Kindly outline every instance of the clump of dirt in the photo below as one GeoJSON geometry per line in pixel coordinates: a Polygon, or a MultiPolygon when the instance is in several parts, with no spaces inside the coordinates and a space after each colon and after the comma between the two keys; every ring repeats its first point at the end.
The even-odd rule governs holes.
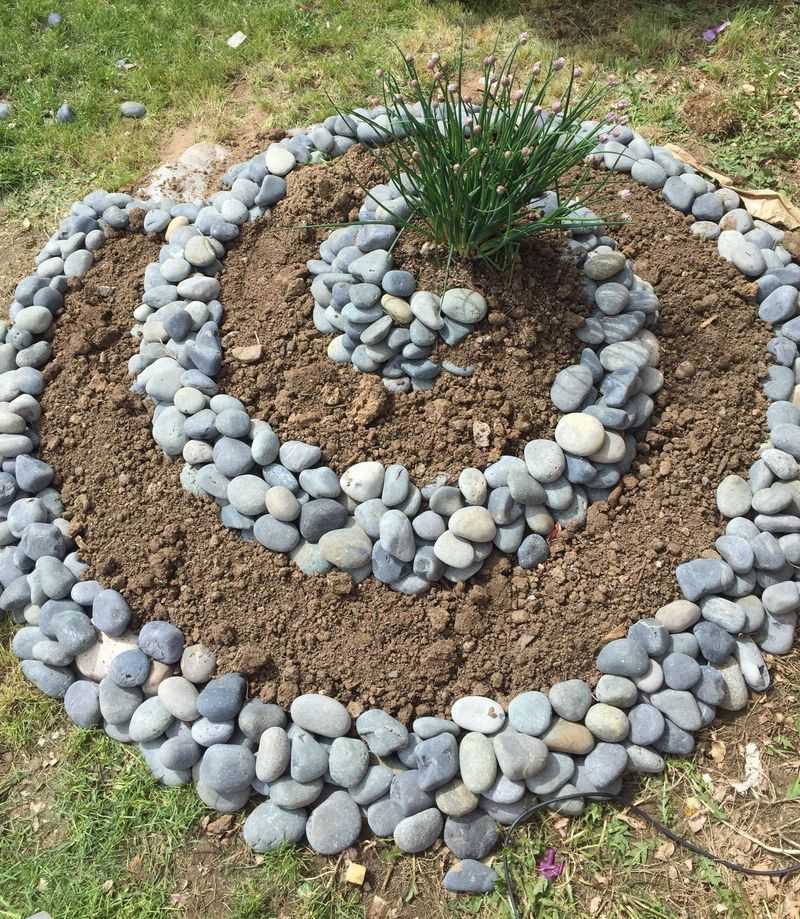
{"type": "MultiPolygon", "coordinates": [[[[179,464],[166,462],[151,438],[148,410],[130,391],[125,364],[137,345],[127,333],[139,297],[144,266],[157,255],[157,242],[139,236],[115,240],[99,253],[96,266],[69,295],[55,333],[55,354],[43,400],[42,453],[54,466],[88,574],[125,593],[139,621],[166,617],[184,630],[188,640],[213,644],[222,670],[245,671],[260,697],[286,704],[299,692],[322,691],[358,707],[377,705],[405,717],[444,710],[460,693],[488,693],[503,700],[522,689],[545,688],[558,678],[592,676],[594,656],[603,637],[675,598],[674,565],[709,548],[720,529],[713,492],[720,475],[745,471],[761,438],[765,404],[758,382],[765,369],[766,329],[756,324],[750,285],[717,256],[714,245],[689,237],[684,220],[646,189],[633,188],[625,206],[633,219],[613,232],[641,274],[653,282],[663,305],[658,334],[666,383],[633,470],[605,504],[593,506],[584,532],[563,532],[551,542],[551,559],[537,572],[523,572],[507,557],[495,555],[471,584],[435,586],[425,598],[402,597],[370,578],[356,588],[342,572],[309,579],[288,561],[220,526],[215,505],[187,494],[179,485],[179,464]]],[[[435,434],[401,426],[402,406],[390,439],[375,434],[386,415],[385,404],[369,379],[354,373],[352,385],[335,366],[311,384],[305,371],[325,341],[311,329],[302,263],[316,239],[313,229],[275,234],[257,226],[249,231],[225,272],[226,332],[236,323],[236,343],[247,344],[257,331],[269,345],[265,366],[225,367],[224,382],[286,434],[302,437],[309,429],[299,405],[283,411],[276,395],[299,378],[298,396],[316,416],[331,465],[340,470],[350,461],[377,455],[415,467],[424,462],[455,469],[450,452],[460,443],[446,419],[462,417],[460,408],[426,416],[435,434]],[[335,436],[325,418],[341,401],[331,399],[330,388],[352,386],[351,410],[339,415],[359,435],[355,445],[335,436]],[[270,322],[285,331],[272,335],[270,322]]],[[[520,310],[520,317],[495,327],[490,320],[470,338],[466,359],[477,365],[471,410],[504,427],[496,442],[510,443],[508,417],[492,394],[502,384],[515,388],[514,361],[538,387],[527,390],[536,404],[546,404],[550,374],[579,351],[564,317],[567,284],[548,289],[569,271],[544,259],[521,275],[530,294],[531,314],[523,313],[523,294],[492,301],[493,311],[520,310]],[[512,348],[516,323],[531,329],[537,321],[543,328],[518,358],[507,359],[495,333],[512,348]],[[563,357],[536,374],[549,346],[563,357]],[[495,356],[497,368],[480,360],[482,347],[495,356]]],[[[307,168],[290,180],[286,213],[331,220],[358,203],[353,183],[331,167],[307,168]]],[[[626,182],[614,177],[596,206],[601,213],[621,209],[616,193],[626,182]]],[[[454,384],[445,384],[418,398],[421,415],[454,384]]],[[[547,431],[547,421],[531,419],[536,431],[547,431]]],[[[469,456],[491,455],[470,443],[469,456]]]]}
{"type": "Polygon", "coordinates": [[[735,137],[742,129],[741,115],[734,104],[716,89],[706,89],[691,95],[686,101],[683,108],[684,117],[693,134],[720,139],[735,137]]]}
{"type": "Polygon", "coordinates": [[[523,249],[519,264],[507,275],[468,261],[455,260],[445,278],[443,254],[422,255],[424,238],[416,232],[403,232],[394,252],[395,264],[415,273],[419,288],[442,293],[445,286],[478,289],[492,306],[487,322],[454,348],[439,342],[432,359],[474,369],[470,378],[442,372],[431,391],[389,396],[378,376],[361,374],[351,366],[336,365],[325,353],[332,336],[318,334],[311,320],[312,298],[307,285],[306,259],[318,258],[318,246],[331,230],[296,230],[301,225],[347,222],[364,196],[354,179],[370,185],[383,179],[370,154],[355,150],[324,169],[303,169],[290,178],[290,195],[274,210],[273,219],[246,228],[237,247],[227,256],[222,287],[226,332],[235,343],[261,342],[264,359],[253,366],[227,361],[220,378],[222,389],[240,398],[261,418],[268,419],[283,439],[297,438],[318,444],[340,469],[365,458],[402,463],[424,483],[441,471],[456,475],[466,466],[484,467],[506,452],[519,452],[527,440],[551,433],[557,417],[547,391],[556,372],[577,359],[579,344],[570,333],[589,309],[582,303],[574,262],[565,259],[562,239],[541,239],[523,249]]]}

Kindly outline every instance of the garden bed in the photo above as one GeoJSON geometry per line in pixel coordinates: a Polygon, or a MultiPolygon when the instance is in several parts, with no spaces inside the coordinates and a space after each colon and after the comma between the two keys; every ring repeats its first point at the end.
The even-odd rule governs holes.
{"type": "MultiPolygon", "coordinates": [[[[82,288],[68,294],[64,320],[57,325],[50,382],[43,398],[43,455],[55,466],[92,575],[126,595],[139,621],[164,617],[217,651],[220,671],[243,671],[259,697],[286,705],[299,693],[321,691],[362,708],[375,705],[404,717],[443,712],[458,695],[481,692],[505,700],[516,692],[577,675],[594,681],[594,656],[604,638],[674,598],[673,565],[702,552],[720,532],[712,483],[729,472],[744,473],[763,434],[764,401],[759,384],[767,333],[754,321],[750,284],[718,257],[713,244],[688,237],[684,218],[667,209],[654,193],[614,177],[605,192],[606,207],[619,207],[618,190],[633,190],[624,205],[632,220],[614,231],[640,274],[654,283],[663,307],[657,330],[666,382],[634,469],[609,502],[591,507],[585,532],[564,532],[551,541],[551,557],[541,569],[527,573],[497,552],[477,578],[465,585],[434,586],[424,598],[399,597],[371,578],[355,588],[343,572],[308,579],[287,558],[242,540],[220,524],[215,506],[188,495],[152,440],[146,407],[128,389],[126,365],[137,344],[127,333],[145,265],[158,253],[155,240],[122,237],[105,246],[82,288]],[[677,368],[688,363],[696,370],[687,380],[677,368]]],[[[275,218],[249,226],[226,260],[222,294],[232,346],[260,339],[264,355],[258,364],[224,364],[221,385],[274,425],[281,436],[318,442],[334,469],[368,457],[420,466],[419,481],[472,464],[484,466],[515,445],[480,449],[472,441],[471,421],[495,416],[483,382],[502,374],[507,338],[531,322],[545,329],[526,357],[532,373],[514,394],[534,428],[525,438],[549,435],[557,417],[547,393],[556,370],[576,359],[581,346],[564,311],[580,311],[571,269],[559,265],[564,285],[549,295],[558,250],[552,242],[552,258],[527,265],[510,328],[494,343],[491,321],[445,355],[455,363],[476,366],[474,378],[440,377],[431,391],[389,397],[396,410],[368,421],[358,418],[360,396],[380,382],[330,361],[324,353],[328,338],[312,329],[307,293],[285,294],[325,232],[288,235],[275,227],[313,221],[310,200],[321,200],[320,223],[347,217],[324,202],[354,198],[350,161],[306,169],[289,178],[289,197],[276,208],[275,218]],[[452,445],[443,443],[442,427],[457,418],[467,429],[452,445]],[[341,393],[335,406],[323,404],[332,387],[341,393]],[[333,183],[320,197],[319,182],[333,183]]],[[[408,255],[427,287],[436,287],[432,264],[408,255]]],[[[366,153],[347,155],[367,179],[366,153]]],[[[523,360],[506,360],[509,378],[523,360]]]]}

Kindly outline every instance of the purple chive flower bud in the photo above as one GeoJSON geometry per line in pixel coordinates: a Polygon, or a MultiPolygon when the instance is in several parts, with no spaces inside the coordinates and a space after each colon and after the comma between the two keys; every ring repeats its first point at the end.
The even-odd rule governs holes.
{"type": "Polygon", "coordinates": [[[532,68],[532,73],[533,75],[537,75],[540,73],[541,69],[541,62],[535,62],[532,68]]]}
{"type": "Polygon", "coordinates": [[[529,39],[529,33],[526,31],[524,31],[519,34],[518,40],[521,45],[523,45],[527,43],[529,39]]]}
{"type": "Polygon", "coordinates": [[[553,61],[552,67],[554,71],[560,71],[565,65],[566,62],[564,57],[560,57],[553,61]]]}
{"type": "Polygon", "coordinates": [[[551,110],[555,113],[559,113],[562,109],[562,105],[561,101],[557,100],[551,104],[551,110]]]}
{"type": "Polygon", "coordinates": [[[548,848],[543,859],[538,862],[537,867],[539,873],[549,881],[555,881],[561,874],[565,864],[556,862],[555,857],[555,850],[552,848],[548,848]]]}

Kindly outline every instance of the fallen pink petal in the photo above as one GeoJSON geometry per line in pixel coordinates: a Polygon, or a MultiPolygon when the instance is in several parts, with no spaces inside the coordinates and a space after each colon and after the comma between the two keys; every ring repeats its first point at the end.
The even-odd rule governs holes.
{"type": "Polygon", "coordinates": [[[730,21],[725,20],[718,25],[708,29],[702,33],[702,38],[707,42],[712,42],[730,25],[730,21]]]}
{"type": "Polygon", "coordinates": [[[556,880],[561,874],[564,868],[564,863],[556,862],[556,854],[554,848],[548,848],[545,853],[544,858],[539,861],[537,865],[539,873],[551,882],[556,880]]]}

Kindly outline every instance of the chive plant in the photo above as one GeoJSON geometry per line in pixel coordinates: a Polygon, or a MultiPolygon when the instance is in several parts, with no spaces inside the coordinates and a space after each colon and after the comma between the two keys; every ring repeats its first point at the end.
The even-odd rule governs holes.
{"type": "Polygon", "coordinates": [[[524,32],[502,62],[493,53],[483,60],[483,84],[477,101],[464,91],[463,43],[453,70],[434,53],[426,65],[427,75],[419,74],[413,56],[403,56],[404,72],[376,71],[382,82],[384,114],[378,120],[363,116],[386,145],[375,146],[375,153],[408,205],[409,217],[395,220],[397,224],[411,223],[435,244],[447,247],[449,257],[486,260],[498,267],[508,267],[524,240],[548,230],[598,225],[577,215],[596,189],[588,161],[602,126],[583,126],[608,90],[593,81],[579,92],[580,68],[573,66],[561,95],[548,105],[554,76],[566,66],[563,58],[523,67],[519,52],[528,39],[524,32]],[[580,173],[566,180],[565,175],[582,164],[580,173]]]}

